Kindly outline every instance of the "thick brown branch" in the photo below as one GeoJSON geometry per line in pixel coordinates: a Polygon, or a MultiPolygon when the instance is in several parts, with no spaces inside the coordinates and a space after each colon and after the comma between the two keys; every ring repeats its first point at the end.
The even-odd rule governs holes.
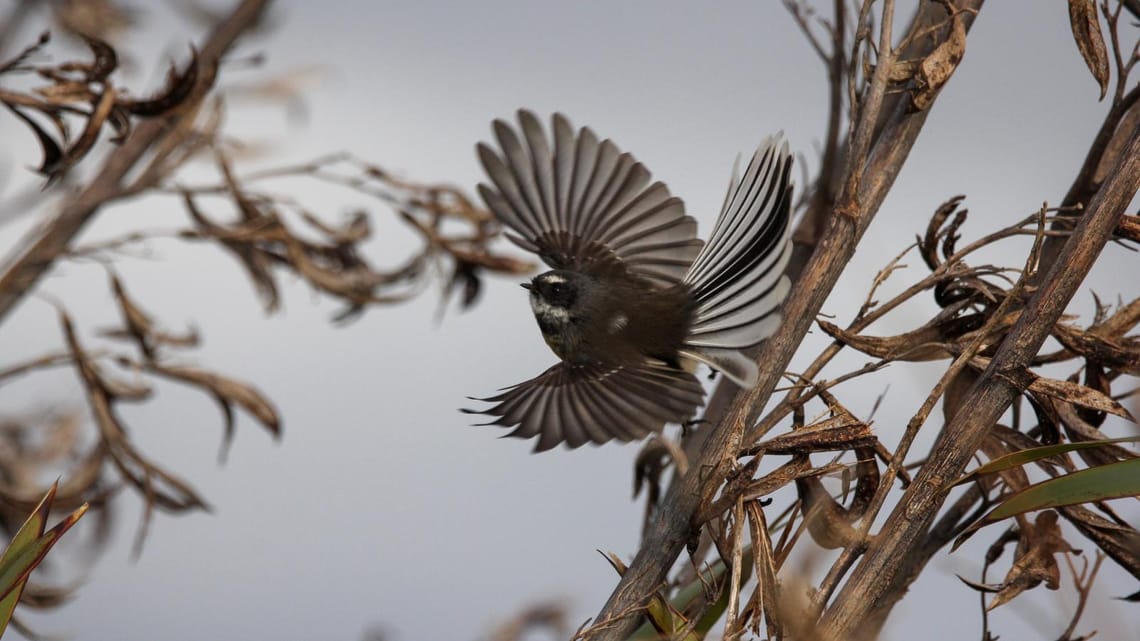
{"type": "MultiPolygon", "coordinates": [[[[193,117],[195,109],[179,109],[172,116],[145,121],[137,128],[120,148],[108,156],[101,169],[86,187],[63,205],[58,215],[47,225],[35,231],[30,239],[20,245],[22,249],[6,260],[0,273],[0,323],[35,285],[51,266],[56,258],[65,252],[73,240],[107,201],[117,195],[127,174],[149,150],[171,132],[177,132],[182,121],[193,117]]],[[[242,0],[227,19],[218,24],[201,48],[199,63],[205,69],[215,69],[221,58],[245,30],[256,23],[269,0],[242,0]]],[[[198,82],[185,104],[194,105],[212,88],[215,73],[200,73],[198,82]]]]}
{"type": "Polygon", "coordinates": [[[889,612],[905,590],[903,580],[912,573],[902,571],[905,561],[924,545],[924,534],[948,495],[951,482],[960,475],[990,429],[1020,391],[1005,374],[1023,369],[1030,363],[1113,232],[1127,206],[1140,187],[1140,135],[1134,129],[1130,143],[1065,246],[985,372],[960,405],[972,411],[959,413],[950,421],[915,480],[893,512],[821,621],[821,638],[873,638],[889,612]]]}

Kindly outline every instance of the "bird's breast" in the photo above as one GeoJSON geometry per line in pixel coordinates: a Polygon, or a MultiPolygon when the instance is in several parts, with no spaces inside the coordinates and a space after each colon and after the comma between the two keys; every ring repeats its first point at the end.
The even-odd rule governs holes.
{"type": "Polygon", "coordinates": [[[538,325],[544,340],[550,349],[562,360],[567,360],[572,354],[574,342],[571,337],[573,320],[567,309],[550,305],[541,301],[533,305],[534,316],[538,325]]]}

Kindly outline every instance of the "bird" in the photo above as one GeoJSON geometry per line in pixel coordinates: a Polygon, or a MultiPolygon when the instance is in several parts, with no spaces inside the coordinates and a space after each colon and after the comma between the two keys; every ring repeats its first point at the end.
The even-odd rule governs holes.
{"type": "Polygon", "coordinates": [[[784,272],[791,254],[792,159],[782,132],[768,137],[755,151],[742,175],[735,170],[721,210],[707,243],[697,238],[697,220],[686,214],[683,202],[631,155],[586,127],[575,130],[567,116],[555,112],[551,118],[550,137],[533,111],[519,109],[517,128],[498,118],[491,125],[498,149],[482,141],[475,149],[489,181],[477,185],[480,196],[513,243],[539,257],[551,269],[522,284],[543,339],[560,361],[536,377],[503,389],[493,397],[468,397],[490,406],[462,411],[492,418],[487,424],[513,429],[504,436],[537,439],[533,451],[641,439],[671,423],[688,423],[704,401],[704,389],[693,371],[701,362],[746,389],[757,385],[758,365],[741,351],[767,339],[781,324],[779,309],[791,286],[784,272]]]}

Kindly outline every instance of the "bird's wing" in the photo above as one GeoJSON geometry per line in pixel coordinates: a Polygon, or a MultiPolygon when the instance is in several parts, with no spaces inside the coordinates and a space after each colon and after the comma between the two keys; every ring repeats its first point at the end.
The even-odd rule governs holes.
{"type": "Polygon", "coordinates": [[[631,272],[666,286],[680,282],[701,248],[694,219],[685,214],[682,200],[671,196],[663,182],[651,182],[650,171],[607,139],[601,141],[589,127],[575,131],[565,117],[556,113],[552,119],[553,143],[536,117],[530,110],[518,111],[520,127],[517,131],[504,121],[498,119],[492,124],[500,152],[481,142],[477,147],[479,158],[492,184],[479,184],[479,192],[496,217],[514,233],[507,235],[514,243],[539,255],[551,268],[587,271],[618,260],[631,272]]]}
{"type": "Polygon", "coordinates": [[[648,360],[642,364],[629,367],[594,364],[572,366],[565,363],[556,364],[537,377],[506,389],[498,395],[480,400],[494,404],[487,409],[462,411],[497,417],[485,425],[497,425],[515,428],[505,436],[524,438],[539,437],[534,451],[548,450],[564,442],[572,449],[589,442],[600,444],[614,439],[625,441],[641,439],[670,422],[678,423],[690,419],[703,400],[704,390],[693,374],[648,360]]]}

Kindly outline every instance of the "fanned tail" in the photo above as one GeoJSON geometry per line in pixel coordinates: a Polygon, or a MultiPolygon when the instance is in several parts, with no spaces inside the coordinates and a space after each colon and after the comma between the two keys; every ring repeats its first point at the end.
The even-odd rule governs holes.
{"type": "Polygon", "coordinates": [[[731,185],[724,206],[710,237],[684,278],[697,304],[694,322],[681,353],[720,371],[742,387],[749,388],[755,385],[758,375],[757,365],[739,350],[761,343],[774,332],[782,320],[777,310],[789,291],[790,281],[783,274],[791,254],[790,229],[790,210],[792,194],[790,175],[792,160],[781,133],[767,139],[754,153],[743,176],[731,185]]]}

